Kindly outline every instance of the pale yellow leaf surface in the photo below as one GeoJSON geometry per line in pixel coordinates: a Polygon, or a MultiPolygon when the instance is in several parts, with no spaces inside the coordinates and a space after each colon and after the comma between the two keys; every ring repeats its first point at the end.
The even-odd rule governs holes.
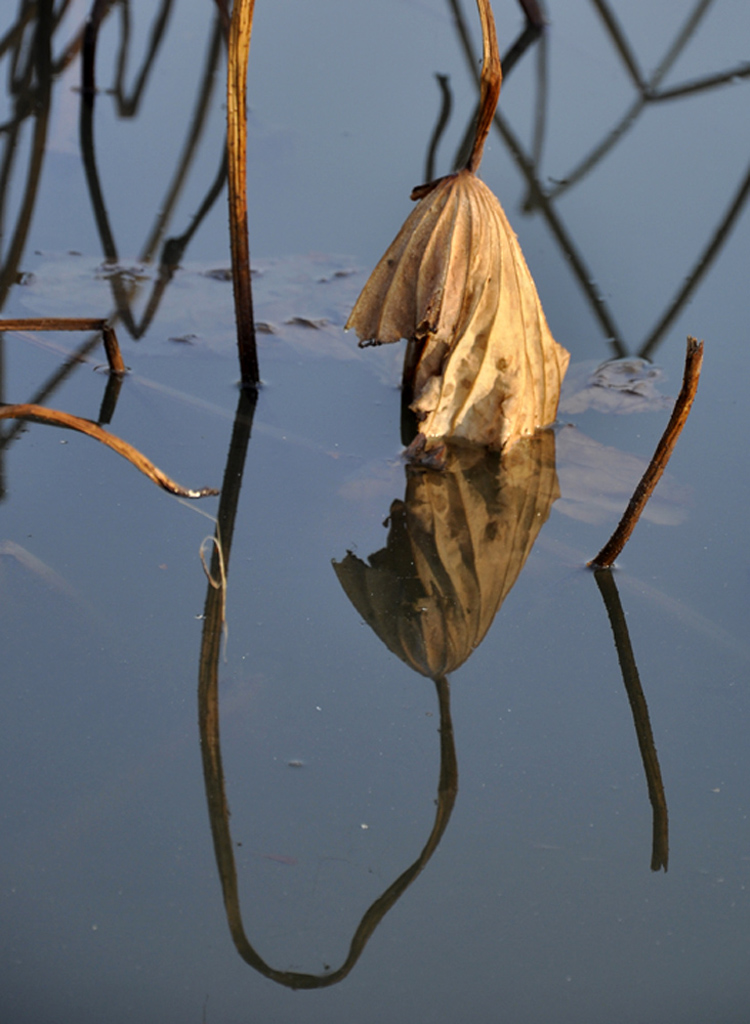
{"type": "Polygon", "coordinates": [[[408,340],[403,383],[410,389],[428,449],[448,438],[501,450],[555,420],[561,385],[570,355],[553,339],[518,241],[495,195],[472,171],[465,169],[421,190],[421,199],[367,282],[345,326],[355,328],[362,345],[408,340]]]}

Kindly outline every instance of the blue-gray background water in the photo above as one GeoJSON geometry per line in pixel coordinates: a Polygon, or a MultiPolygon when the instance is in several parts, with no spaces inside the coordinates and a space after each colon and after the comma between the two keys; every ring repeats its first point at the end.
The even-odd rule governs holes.
{"type": "MultiPolygon", "coordinates": [[[[198,554],[219,502],[180,503],[89,437],[4,420],[0,517],[0,629],[3,669],[0,757],[0,1017],[13,1024],[413,1022],[739,1022],[747,1019],[750,918],[748,548],[748,310],[750,129],[749,10],[728,0],[619,5],[615,32],[604,3],[548,4],[548,27],[507,75],[481,171],[517,231],[554,335],[572,354],[555,443],[559,499],[541,509],[537,540],[482,640],[437,687],[391,642],[404,607],[382,603],[369,621],[339,581],[347,551],[363,568],[385,545],[409,500],[400,436],[400,346],[361,351],[342,327],[355,296],[410,210],[441,103],[436,73],[449,75],[454,112],[436,153],[435,174],[448,173],[477,101],[473,73],[481,51],[476,9],[462,6],[475,51],[471,65],[447,0],[258,2],[250,57],[248,210],[263,381],[244,465],[226,589],[227,636],[218,657],[221,758],[229,822],[209,818],[198,697],[207,584],[198,554]],[[608,537],[665,425],[680,382],[687,335],[705,339],[705,363],[696,403],[668,470],[614,574],[656,753],[663,808],[653,811],[643,750],[603,598],[586,564],[608,537]],[[349,969],[321,990],[293,992],[294,976],[335,976],[365,922],[376,920],[349,969]],[[230,906],[214,839],[227,826],[239,901],[230,906]],[[651,870],[655,831],[668,846],[668,870],[651,870]],[[229,926],[238,905],[252,958],[229,926]],[[395,895],[392,884],[415,864],[420,868],[395,895]]],[[[2,316],[114,316],[129,372],[111,409],[110,428],[185,486],[221,486],[238,400],[225,188],[185,239],[222,166],[225,62],[209,0],[113,6],[99,28],[92,146],[80,145],[81,62],[74,46],[88,7],[73,1],[46,40],[30,3],[2,11],[2,316]],[[128,109],[162,9],[169,15],[141,90],[128,109]],[[185,241],[177,265],[159,273],[168,238],[185,241]]],[[[101,347],[83,351],[88,335],[23,333],[3,336],[1,397],[100,419],[107,383],[101,347]]],[[[524,28],[518,4],[494,0],[501,53],[524,28]]],[[[443,552],[446,569],[482,580],[487,567],[456,564],[443,552]]]]}

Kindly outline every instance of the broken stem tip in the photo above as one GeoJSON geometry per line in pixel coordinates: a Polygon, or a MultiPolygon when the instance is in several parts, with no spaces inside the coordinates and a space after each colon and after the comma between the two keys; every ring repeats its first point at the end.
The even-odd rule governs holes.
{"type": "Polygon", "coordinates": [[[610,567],[619,555],[634,529],[642,512],[665,469],[689,414],[697,390],[703,359],[703,342],[688,336],[682,387],[674,406],[670,419],[652,458],[629,503],[617,527],[609,540],[594,559],[586,564],[593,569],[610,567]]]}

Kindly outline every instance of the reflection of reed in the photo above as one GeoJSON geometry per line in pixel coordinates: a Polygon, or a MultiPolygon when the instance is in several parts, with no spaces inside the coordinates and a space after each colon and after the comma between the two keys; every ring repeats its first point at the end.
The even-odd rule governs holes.
{"type": "MultiPolygon", "coordinates": [[[[127,1],[118,3],[121,19],[120,50],[116,63],[116,78],[112,93],[115,98],[119,115],[123,117],[132,117],[137,111],[141,97],[154,63],[155,58],[163,39],[165,29],[173,4],[173,0],[163,0],[154,18],[149,41],[149,45],[130,95],[125,92],[124,79],[129,57],[130,35],[130,5],[127,1]]],[[[90,20],[101,17],[95,12],[98,7],[108,9],[113,6],[113,0],[95,0],[90,20]]]]}
{"type": "Polygon", "coordinates": [[[67,67],[81,48],[82,30],[56,56],[53,51],[53,37],[70,4],[70,0],[64,0],[54,8],[53,0],[22,0],[16,20],[0,40],[0,61],[8,64],[6,76],[12,112],[6,121],[0,124],[0,239],[8,240],[0,260],[0,309],[4,305],[9,288],[15,283],[32,219],[44,158],[53,81],[55,76],[67,67]],[[30,156],[25,167],[25,179],[14,226],[11,230],[7,224],[13,172],[19,158],[19,146],[29,121],[33,121],[30,146],[30,156]]]}
{"type": "Polygon", "coordinates": [[[8,291],[15,280],[32,218],[43,162],[47,134],[53,77],[52,36],[55,25],[52,0],[38,3],[25,3],[16,24],[0,43],[0,55],[11,63],[10,87],[15,107],[13,115],[0,129],[3,142],[2,161],[0,165],[0,237],[9,239],[0,268],[0,309],[4,304],[8,291]],[[25,183],[14,228],[8,232],[5,224],[13,170],[16,162],[21,135],[29,118],[34,121],[25,183]]]}
{"type": "MultiPolygon", "coordinates": [[[[540,166],[546,110],[546,50],[544,44],[539,47],[539,72],[536,124],[531,150],[526,150],[500,111],[495,114],[495,126],[527,184],[528,192],[525,209],[540,213],[567,260],[615,357],[624,357],[630,353],[607,302],[596,287],[595,277],[557,210],[556,200],[581,181],[609,154],[647,108],[656,103],[691,97],[750,76],[750,66],[747,62],[668,88],[662,88],[661,83],[687,45],[692,40],[713,0],[698,0],[675,35],[653,73],[647,78],[641,70],[635,54],[610,5],[604,0],[590,0],[605,26],[615,52],[621,61],[636,91],[636,96],[624,114],[596,145],[568,173],[556,175],[557,183],[548,189],[540,166]]],[[[654,325],[637,347],[637,355],[649,359],[672,323],[698,286],[721,249],[750,196],[750,172],[749,168],[687,276],[654,325]]],[[[478,84],[478,56],[475,52],[459,0],[448,0],[470,72],[478,84]]],[[[525,46],[534,41],[533,37],[525,41],[525,46]]]]}
{"type": "Polygon", "coordinates": [[[644,358],[650,358],[653,352],[674,320],[695,290],[717,256],[743,209],[750,194],[750,165],[746,174],[704,249],[700,252],[694,265],[655,326],[641,344],[638,355],[644,358]]]}
{"type": "Polygon", "coordinates": [[[660,768],[645,697],[642,689],[625,616],[622,607],[613,574],[611,569],[595,569],[594,576],[605,604],[612,630],[623,680],[631,707],[646,778],[649,797],[652,806],[653,818],[651,867],[653,871],[667,870],[669,845],[668,836],[668,812],[660,768]]]}
{"type": "MultiPolygon", "coordinates": [[[[53,0],[23,0],[15,23],[0,41],[0,60],[9,64],[8,83],[14,109],[8,120],[0,126],[2,153],[0,160],[0,240],[9,239],[0,259],[0,309],[4,306],[9,290],[16,280],[33,214],[43,163],[48,126],[53,75],[68,63],[75,51],[75,42],[55,61],[52,51],[52,37],[68,3],[63,3],[56,13],[53,8],[53,0]],[[25,181],[14,226],[10,230],[7,224],[13,172],[16,165],[20,140],[29,119],[33,121],[30,149],[25,181]]],[[[9,430],[0,430],[0,455],[21,428],[20,422],[9,430]]],[[[0,457],[0,499],[5,497],[4,465],[0,457]]],[[[4,372],[4,338],[0,334],[0,375],[4,372]]],[[[3,390],[0,377],[0,398],[3,390]]]]}
{"type": "Polygon", "coordinates": [[[205,787],[215,853],[229,929],[238,952],[245,962],[271,980],[292,989],[312,989],[332,986],[345,978],[356,964],[370,937],[384,916],[423,869],[436,849],[449,820],[457,792],[457,769],[447,679],[440,677],[435,680],[440,714],[440,772],[437,796],[437,808],[432,828],[420,855],[365,912],[353,936],[346,959],[337,970],[318,975],[274,969],[259,955],[247,937],[241,914],[238,880],[229,823],[229,812],[222,765],[219,725],[218,671],[224,620],[225,592],[235,517],[257,394],[254,389],[242,389],[223,482],[215,536],[215,547],[205,605],[198,687],[199,720],[205,787]]]}
{"type": "MultiPolygon", "coordinates": [[[[82,64],[82,100],[80,110],[80,140],[83,163],[95,218],[106,260],[116,266],[119,255],[99,177],[94,139],[94,111],[96,90],[95,71],[96,43],[101,22],[112,6],[107,0],[97,0],[87,25],[82,64]]],[[[151,262],[164,236],[185,183],[207,120],[216,71],[221,53],[222,31],[221,17],[217,11],[209,38],[205,65],[187,135],[172,178],[139,257],[141,262],[151,262]]],[[[120,272],[115,266],[109,277],[118,314],[134,339],[142,337],[153,319],[165,290],[191,238],[219,195],[226,179],[226,154],[222,153],[218,172],[188,229],[182,235],[164,241],[158,275],[140,321],[136,321],[132,311],[134,285],[131,276],[120,272]]],[[[172,0],[165,0],[152,32],[151,43],[131,97],[122,97],[122,70],[126,59],[129,35],[129,20],[123,20],[123,39],[118,67],[118,94],[124,116],[131,116],[137,109],[142,90],[158,51],[172,0]]]]}
{"type": "MultiPolygon", "coordinates": [[[[436,681],[440,714],[440,739],[441,761],[434,823],[420,855],[369,907],[360,921],[352,938],[346,958],[339,968],[320,975],[272,968],[257,952],[247,936],[241,914],[238,881],[229,826],[229,810],[225,792],[218,733],[218,703],[213,685],[206,686],[201,678],[201,733],[206,790],[216,857],[229,929],[237,951],[245,962],[270,980],[293,989],[313,989],[330,987],[342,981],[354,968],[371,936],[383,918],[421,872],[435,851],[446,828],[453,808],[457,791],[457,771],[450,713],[448,683],[446,679],[436,681]]],[[[218,658],[219,639],[217,635],[215,654],[218,658]]],[[[202,658],[202,672],[207,668],[202,658]]]]}
{"type": "MultiPolygon", "coordinates": [[[[614,13],[604,0],[592,0],[592,4],[600,15],[616,52],[623,64],[636,90],[636,97],[626,112],[604,137],[572,170],[561,176],[559,181],[548,193],[548,199],[555,199],[583,179],[610,151],[634,125],[648,104],[660,98],[660,85],[694,34],[713,0],[700,0],[687,18],[651,75],[646,79],[639,66],[636,57],[614,13]]],[[[672,99],[677,94],[671,90],[672,99]]]]}
{"type": "MultiPolygon", "coordinates": [[[[55,8],[53,0],[22,0],[17,20],[0,40],[0,60],[9,63],[8,86],[13,105],[12,114],[0,127],[0,239],[9,239],[0,259],[0,309],[16,280],[32,218],[43,164],[54,77],[67,67],[83,45],[81,121],[82,154],[98,228],[107,260],[117,263],[117,249],[97,173],[93,139],[94,57],[98,27],[115,5],[109,0],[95,0],[85,31],[82,26],[58,55],[53,54],[53,38],[71,3],[63,0],[55,8]],[[24,182],[13,227],[6,226],[21,137],[31,118],[33,125],[24,182]]],[[[191,239],[219,195],[226,180],[226,154],[222,151],[218,171],[189,227],[180,235],[164,240],[159,271],[143,315],[137,323],[131,309],[134,292],[132,278],[115,267],[109,277],[115,298],[116,311],[134,337],[142,336],[154,316],[166,288],[191,239]]],[[[209,39],[206,61],[183,150],[139,259],[151,261],[167,230],[206,125],[215,74],[221,54],[221,18],[217,12],[209,39]]],[[[150,41],[132,90],[127,95],[123,84],[129,55],[130,23],[127,3],[119,3],[122,29],[114,92],[121,116],[134,116],[163,39],[172,0],[163,0],[152,26],[150,41]]],[[[27,404],[42,405],[101,341],[99,333],[84,340],[51,377],[38,388],[27,404]]],[[[100,424],[111,421],[120,383],[111,376],[99,415],[100,424]]],[[[24,426],[18,423],[8,430],[0,431],[0,454],[24,426]]],[[[0,374],[2,370],[4,340],[0,334],[0,374]]],[[[5,494],[0,482],[0,499],[5,494]]]]}
{"type": "MultiPolygon", "coordinates": [[[[504,456],[471,448],[450,448],[444,473],[407,466],[406,498],[392,502],[386,547],[363,561],[350,552],[334,567],[340,582],[356,610],[391,651],[416,671],[441,683],[447,674],[460,667],[483,640],[499,608],[516,581],[559,492],[555,462],[555,438],[552,430],[522,441],[504,456]]],[[[610,570],[594,570],[609,615],[627,694],[631,705],[653,811],[652,869],[667,869],[668,827],[666,800],[646,704],[616,587],[610,570]]]]}
{"type": "MultiPolygon", "coordinates": [[[[66,379],[85,362],[94,349],[101,344],[101,332],[97,331],[84,340],[61,364],[58,368],[34,393],[29,399],[29,404],[43,405],[66,379]]],[[[6,449],[19,433],[24,429],[24,425],[20,422],[5,432],[0,432],[0,452],[6,449]]],[[[99,423],[109,422],[109,418],[100,415],[99,423]]],[[[4,345],[4,336],[0,335],[0,345],[4,345]]]]}
{"type": "MultiPolygon", "coordinates": [[[[366,913],[353,940],[347,960],[332,979],[339,980],[349,970],[378,920],[417,874],[437,846],[448,821],[458,789],[458,772],[450,720],[448,674],[461,666],[482,641],[505,597],[516,581],[558,493],[554,433],[549,430],[518,442],[505,456],[475,447],[447,446],[445,469],[439,473],[407,464],[406,499],[392,502],[386,547],[364,562],[350,552],[332,567],[351,602],[387,647],[410,667],[435,681],[440,705],[441,767],[437,812],[433,829],[421,856],[366,913]]],[[[321,981],[310,976],[297,976],[295,984],[312,987],[321,981]]]]}

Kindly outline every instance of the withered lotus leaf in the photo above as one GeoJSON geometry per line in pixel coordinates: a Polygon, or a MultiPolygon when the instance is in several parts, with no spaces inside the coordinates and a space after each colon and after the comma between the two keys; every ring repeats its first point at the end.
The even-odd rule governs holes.
{"type": "Polygon", "coordinates": [[[472,171],[466,169],[438,181],[417,205],[369,279],[346,325],[355,329],[363,344],[381,344],[408,338],[404,385],[412,390],[412,407],[421,419],[420,431],[429,442],[448,437],[500,449],[554,421],[569,354],[553,339],[518,241],[495,195],[472,171]]]}
{"type": "Polygon", "coordinates": [[[500,89],[500,69],[491,10],[486,0],[478,0],[485,40],[480,125],[471,158],[464,169],[414,190],[411,196],[419,202],[368,280],[345,326],[357,331],[361,345],[388,343],[408,339],[403,378],[428,449],[448,438],[501,450],[555,420],[560,391],[570,354],[552,338],[533,280],[516,237],[496,196],[475,174],[500,89]]]}

